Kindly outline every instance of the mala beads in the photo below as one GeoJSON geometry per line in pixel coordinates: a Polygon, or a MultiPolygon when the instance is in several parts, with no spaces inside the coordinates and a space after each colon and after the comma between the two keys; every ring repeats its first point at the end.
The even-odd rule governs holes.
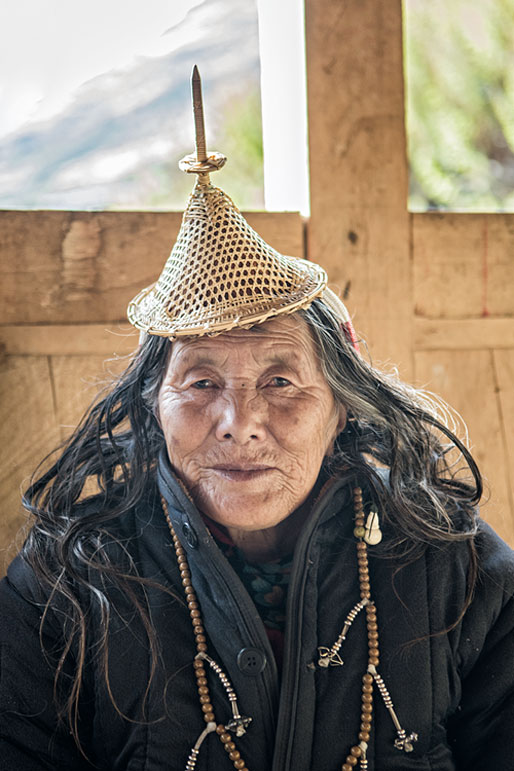
{"type": "Polygon", "coordinates": [[[161,497],[162,505],[170,530],[174,546],[181,578],[192,623],[197,652],[193,665],[196,678],[198,692],[201,708],[204,715],[204,719],[207,724],[191,751],[184,771],[194,771],[201,744],[209,733],[216,732],[236,771],[248,771],[246,764],[232,739],[228,729],[235,729],[238,736],[244,734],[247,726],[250,722],[251,718],[240,716],[237,704],[237,698],[228,678],[221,668],[207,654],[207,643],[199,605],[191,580],[191,575],[185,552],[174,530],[164,498],[161,497]],[[215,715],[211,701],[205,667],[206,661],[219,677],[226,691],[232,708],[233,718],[228,725],[216,724],[215,715]]]}
{"type": "Polygon", "coordinates": [[[360,762],[360,769],[367,769],[368,765],[366,754],[370,737],[373,707],[373,678],[369,671],[369,666],[377,666],[379,662],[378,633],[376,610],[374,604],[371,599],[367,550],[367,544],[363,539],[366,534],[366,529],[364,525],[364,514],[361,488],[357,487],[354,491],[354,499],[355,521],[354,535],[359,539],[357,543],[357,553],[360,593],[361,600],[359,604],[360,608],[365,608],[368,639],[368,672],[362,677],[361,711],[360,731],[358,735],[359,743],[351,747],[350,752],[342,766],[342,771],[351,771],[360,762]]]}
{"type": "MultiPolygon", "coordinates": [[[[332,647],[320,646],[318,663],[319,667],[339,666],[343,664],[339,652],[351,626],[360,612],[365,609],[368,645],[368,661],[367,670],[362,678],[360,728],[358,735],[359,742],[351,747],[350,751],[341,767],[341,771],[352,771],[358,765],[361,771],[368,770],[367,751],[371,733],[373,709],[373,687],[375,683],[394,724],[397,736],[393,745],[399,750],[411,752],[418,737],[416,733],[407,734],[398,720],[391,697],[377,669],[379,662],[379,638],[376,607],[371,597],[371,590],[367,546],[379,543],[382,537],[379,525],[378,512],[371,510],[365,523],[362,489],[358,486],[354,491],[355,528],[353,532],[356,539],[360,594],[360,600],[347,615],[341,632],[332,647]]],[[[229,731],[234,731],[238,737],[244,734],[252,719],[241,715],[238,707],[236,694],[225,672],[207,653],[207,642],[199,605],[193,586],[186,554],[173,528],[165,500],[161,497],[163,508],[172,537],[181,578],[192,623],[197,652],[193,663],[200,703],[206,725],[190,752],[184,771],[194,771],[201,745],[209,734],[216,732],[236,771],[249,771],[229,731]],[[232,719],[225,725],[216,723],[207,680],[206,664],[217,674],[226,693],[232,710],[232,719]]]]}
{"type": "Polygon", "coordinates": [[[334,644],[330,649],[324,646],[320,646],[318,650],[320,657],[317,664],[322,667],[335,666],[340,666],[344,663],[339,655],[339,651],[353,622],[361,610],[370,602],[367,598],[359,602],[349,613],[345,621],[342,631],[334,644]]]}
{"type": "Polygon", "coordinates": [[[378,520],[378,514],[375,510],[370,511],[365,525],[365,515],[361,488],[357,487],[354,491],[355,526],[353,532],[357,540],[357,558],[361,601],[351,610],[346,619],[342,631],[333,646],[329,648],[322,646],[318,649],[320,657],[317,664],[323,667],[343,665],[339,651],[356,616],[365,608],[368,644],[368,664],[366,673],[362,676],[361,709],[360,729],[358,735],[359,743],[352,746],[340,771],[352,771],[358,764],[362,771],[368,770],[367,751],[371,732],[373,709],[373,686],[375,682],[394,724],[397,734],[394,745],[397,749],[409,752],[413,750],[413,742],[419,738],[416,733],[409,734],[402,728],[395,711],[392,700],[383,680],[377,670],[379,663],[379,638],[376,607],[371,598],[371,590],[367,549],[368,544],[378,544],[382,537],[378,520]]]}

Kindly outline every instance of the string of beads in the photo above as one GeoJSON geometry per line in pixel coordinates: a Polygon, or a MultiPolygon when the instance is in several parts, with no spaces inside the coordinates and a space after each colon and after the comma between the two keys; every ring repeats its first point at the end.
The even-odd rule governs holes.
{"type": "MultiPolygon", "coordinates": [[[[353,771],[358,764],[361,771],[368,770],[367,750],[371,732],[373,712],[373,687],[375,683],[396,728],[397,736],[394,744],[397,749],[410,753],[413,749],[413,742],[419,738],[416,733],[408,733],[402,728],[394,709],[393,702],[382,678],[376,669],[379,664],[379,638],[376,607],[372,600],[366,539],[369,531],[372,536],[370,543],[377,543],[381,537],[377,518],[370,527],[366,529],[362,490],[358,486],[353,491],[355,518],[354,535],[357,539],[357,554],[360,594],[360,600],[347,616],[341,633],[331,648],[320,646],[318,666],[339,665],[343,663],[339,655],[339,651],[350,627],[359,613],[365,609],[368,644],[368,665],[362,681],[360,727],[357,743],[352,746],[340,771],[353,771]]],[[[192,582],[186,554],[174,530],[165,500],[161,497],[163,509],[168,523],[174,546],[181,578],[192,623],[197,652],[193,663],[200,703],[206,725],[190,753],[185,771],[195,771],[200,746],[209,733],[216,732],[236,771],[249,771],[229,731],[235,730],[237,736],[243,735],[252,719],[240,715],[235,692],[225,672],[207,653],[207,644],[200,608],[192,582]],[[233,713],[232,720],[226,725],[217,723],[211,701],[205,667],[206,662],[218,676],[226,692],[233,713]]]]}
{"type": "Polygon", "coordinates": [[[354,492],[354,502],[355,520],[354,535],[357,539],[357,553],[360,593],[361,600],[349,614],[342,631],[336,642],[327,655],[322,652],[328,650],[320,648],[320,665],[328,667],[325,656],[335,655],[338,660],[334,663],[342,663],[338,651],[352,622],[360,610],[365,608],[368,643],[368,663],[367,670],[362,679],[361,710],[360,730],[358,734],[359,743],[352,746],[340,771],[352,771],[358,764],[362,771],[368,769],[367,751],[370,738],[373,713],[373,686],[376,682],[380,694],[396,728],[397,737],[394,743],[395,748],[410,753],[413,749],[413,742],[419,738],[416,733],[407,734],[398,720],[390,694],[377,668],[379,664],[379,637],[376,607],[371,598],[371,590],[367,546],[367,539],[371,543],[378,543],[381,538],[378,522],[378,516],[375,512],[370,525],[364,526],[365,516],[361,487],[355,487],[354,492]]]}
{"type": "MultiPolygon", "coordinates": [[[[174,546],[181,578],[192,623],[197,652],[193,665],[195,673],[200,704],[207,725],[189,755],[185,771],[194,771],[201,744],[208,733],[216,732],[236,771],[249,771],[226,726],[216,721],[209,690],[205,667],[205,662],[207,651],[206,638],[199,605],[191,579],[191,575],[185,552],[174,530],[165,500],[161,497],[162,505],[170,530],[174,546]]],[[[228,678],[217,664],[218,674],[224,686],[228,685],[233,693],[228,678]]],[[[234,695],[230,703],[236,700],[234,695]]]]}
{"type": "Polygon", "coordinates": [[[367,550],[367,545],[364,539],[365,533],[362,489],[358,486],[354,491],[354,500],[355,522],[354,534],[357,539],[357,555],[361,605],[365,608],[368,642],[368,671],[363,675],[362,682],[360,729],[358,735],[359,743],[352,746],[342,766],[342,771],[352,771],[359,762],[361,769],[368,769],[367,752],[371,730],[373,710],[373,677],[369,670],[370,666],[376,667],[379,662],[379,649],[377,615],[375,606],[371,599],[371,591],[367,550]]]}

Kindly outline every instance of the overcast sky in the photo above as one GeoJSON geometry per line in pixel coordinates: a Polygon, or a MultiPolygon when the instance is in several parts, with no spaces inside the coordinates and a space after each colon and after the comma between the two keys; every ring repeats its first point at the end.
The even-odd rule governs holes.
{"type": "Polygon", "coordinates": [[[88,0],[3,0],[0,4],[0,69],[2,76],[0,83],[0,136],[4,136],[29,121],[45,119],[62,109],[78,86],[103,72],[126,66],[138,56],[157,56],[168,52],[170,44],[164,32],[182,20],[190,8],[200,4],[201,0],[88,0]]]}

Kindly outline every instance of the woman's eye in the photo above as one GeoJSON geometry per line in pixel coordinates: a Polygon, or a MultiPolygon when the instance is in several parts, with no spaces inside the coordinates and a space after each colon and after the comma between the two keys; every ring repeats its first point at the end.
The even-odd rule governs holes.
{"type": "Polygon", "coordinates": [[[278,376],[271,378],[270,385],[272,386],[281,388],[286,387],[291,385],[291,383],[288,379],[278,376]]]}
{"type": "Polygon", "coordinates": [[[214,385],[215,385],[213,381],[209,379],[203,379],[198,381],[197,381],[192,384],[192,387],[199,390],[203,390],[214,387],[214,385]]]}

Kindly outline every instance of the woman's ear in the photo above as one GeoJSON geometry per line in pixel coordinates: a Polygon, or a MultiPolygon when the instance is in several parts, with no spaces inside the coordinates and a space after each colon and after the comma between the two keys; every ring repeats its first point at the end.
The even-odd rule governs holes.
{"type": "Polygon", "coordinates": [[[339,435],[344,429],[346,425],[347,421],[347,409],[343,406],[339,406],[337,409],[337,413],[338,421],[333,435],[327,451],[327,456],[333,455],[334,450],[334,444],[336,440],[339,435]]]}
{"type": "Polygon", "coordinates": [[[347,415],[348,413],[346,408],[342,404],[339,408],[339,418],[337,428],[337,434],[341,433],[344,429],[346,425],[347,421],[347,415]]]}
{"type": "Polygon", "coordinates": [[[158,390],[157,396],[155,399],[153,406],[153,413],[155,417],[160,429],[162,430],[162,425],[160,413],[160,395],[162,383],[158,390]]]}

